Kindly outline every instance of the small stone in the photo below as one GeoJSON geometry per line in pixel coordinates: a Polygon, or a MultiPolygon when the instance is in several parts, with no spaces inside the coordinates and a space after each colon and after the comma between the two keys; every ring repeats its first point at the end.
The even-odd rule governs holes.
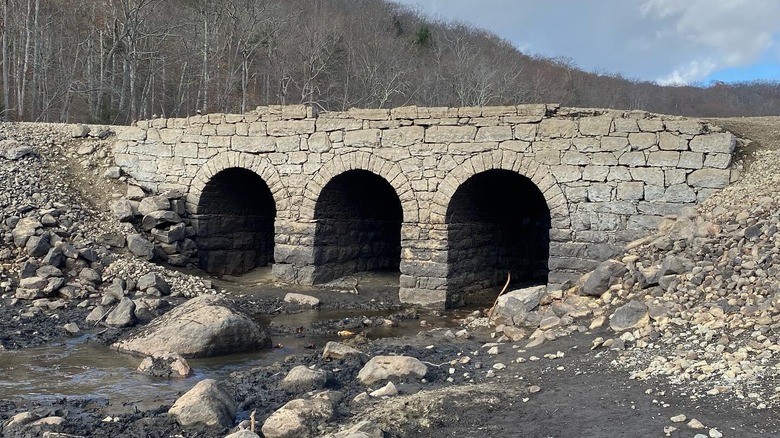
{"type": "Polygon", "coordinates": [[[313,308],[319,306],[320,302],[318,298],[311,296],[302,294],[294,293],[287,293],[284,298],[284,302],[290,303],[294,303],[303,306],[307,306],[313,308]]]}
{"type": "Polygon", "coordinates": [[[723,434],[715,428],[711,428],[708,434],[710,438],[722,438],[723,436],[723,434]]]}
{"type": "Polygon", "coordinates": [[[70,335],[76,335],[80,333],[80,330],[77,324],[70,322],[72,323],[68,323],[63,326],[64,330],[70,335]]]}
{"type": "Polygon", "coordinates": [[[704,429],[705,427],[700,421],[694,418],[689,422],[687,424],[688,427],[692,429],[704,429]]]}
{"type": "Polygon", "coordinates": [[[680,414],[670,418],[670,420],[674,423],[679,423],[684,422],[688,419],[687,418],[684,414],[680,414]]]}
{"type": "Polygon", "coordinates": [[[529,391],[532,395],[541,391],[541,389],[540,387],[536,385],[533,385],[529,387],[529,391]]]}
{"type": "Polygon", "coordinates": [[[393,396],[398,395],[398,391],[396,387],[392,382],[388,382],[385,386],[377,390],[370,393],[369,395],[374,398],[383,397],[389,397],[393,396]]]}

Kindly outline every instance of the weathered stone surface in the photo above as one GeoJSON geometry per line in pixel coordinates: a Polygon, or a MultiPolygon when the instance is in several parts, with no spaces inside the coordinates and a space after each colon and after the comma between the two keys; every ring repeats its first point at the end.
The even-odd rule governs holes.
{"type": "Polygon", "coordinates": [[[693,187],[708,188],[724,188],[730,183],[730,170],[726,169],[701,169],[693,172],[688,176],[688,184],[693,187]]]}
{"type": "Polygon", "coordinates": [[[329,341],[324,348],[322,356],[323,359],[338,360],[344,359],[348,357],[355,356],[360,356],[364,354],[363,352],[352,347],[333,341],[329,341]]]}
{"type": "Polygon", "coordinates": [[[139,234],[131,234],[126,236],[127,244],[129,251],[134,255],[145,259],[150,260],[154,257],[154,245],[142,236],[139,234]]]}
{"type": "Polygon", "coordinates": [[[540,285],[527,288],[515,290],[506,293],[499,297],[493,315],[494,319],[499,323],[506,323],[520,325],[526,320],[528,313],[535,309],[539,304],[542,297],[546,291],[546,285],[540,285]]]}
{"type": "Polygon", "coordinates": [[[147,356],[141,363],[136,371],[155,377],[169,378],[174,377],[187,377],[194,374],[186,359],[177,353],[163,352],[156,352],[151,356],[147,356]]]}
{"type": "Polygon", "coordinates": [[[610,327],[615,331],[622,331],[631,329],[645,325],[648,323],[649,319],[647,306],[640,302],[633,300],[615,310],[615,311],[609,318],[610,327]]]}
{"type": "Polygon", "coordinates": [[[293,293],[287,293],[284,298],[284,301],[290,303],[295,303],[304,306],[312,307],[313,308],[319,306],[320,302],[318,298],[311,296],[303,294],[293,293]]]}
{"type": "Polygon", "coordinates": [[[126,199],[121,199],[114,201],[110,204],[110,208],[111,212],[115,218],[121,222],[125,222],[132,221],[135,217],[133,209],[131,203],[126,199]]]}
{"type": "Polygon", "coordinates": [[[404,380],[411,379],[419,379],[425,376],[427,372],[427,366],[414,357],[404,356],[376,356],[369,361],[359,372],[357,378],[360,383],[368,386],[385,380],[392,379],[404,380]]]}
{"type": "Polygon", "coordinates": [[[171,287],[168,283],[163,277],[156,273],[151,272],[144,275],[137,280],[137,284],[136,286],[138,290],[146,290],[150,288],[155,288],[163,294],[161,295],[169,295],[171,291],[171,287]]]}
{"type": "Polygon", "coordinates": [[[263,435],[268,438],[293,438],[311,436],[320,424],[326,422],[331,419],[334,413],[334,403],[340,395],[326,392],[318,394],[309,399],[296,399],[289,402],[268,417],[262,427],[263,435]]]}
{"type": "Polygon", "coordinates": [[[215,356],[256,350],[268,347],[270,342],[267,332],[245,315],[230,308],[225,300],[219,296],[203,295],[180,305],[132,334],[126,339],[117,342],[112,346],[117,350],[149,355],[159,351],[177,352],[186,358],[215,356]]]}
{"type": "Polygon", "coordinates": [[[138,207],[138,211],[140,215],[147,215],[153,212],[160,210],[170,210],[170,202],[167,197],[163,196],[150,196],[152,197],[147,197],[141,200],[138,207]]]}
{"type": "Polygon", "coordinates": [[[599,265],[588,277],[580,290],[583,295],[594,296],[599,296],[605,292],[612,284],[621,279],[623,275],[627,270],[624,264],[616,260],[607,260],[599,265]]]}
{"type": "Polygon", "coordinates": [[[384,433],[381,428],[372,422],[367,420],[362,420],[353,426],[331,435],[328,435],[324,438],[384,438],[384,433]]]}
{"type": "Polygon", "coordinates": [[[282,382],[284,386],[294,388],[301,390],[309,391],[321,388],[324,386],[327,380],[327,374],[324,370],[318,369],[312,369],[304,365],[300,365],[291,369],[285,377],[282,382]]]}
{"type": "Polygon", "coordinates": [[[193,388],[178,399],[168,411],[182,427],[229,427],[233,425],[233,421],[236,411],[236,404],[232,396],[213,379],[206,379],[199,382],[193,388]]]}
{"type": "Polygon", "coordinates": [[[105,319],[105,323],[108,325],[119,328],[130,327],[137,323],[137,319],[135,313],[136,306],[132,299],[125,297],[123,297],[115,309],[111,311],[105,319]]]}

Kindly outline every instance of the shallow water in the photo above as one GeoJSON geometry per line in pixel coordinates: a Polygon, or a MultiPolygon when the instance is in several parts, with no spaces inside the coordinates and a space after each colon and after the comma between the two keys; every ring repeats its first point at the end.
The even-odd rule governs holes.
{"type": "MultiPolygon", "coordinates": [[[[328,340],[338,340],[340,336],[335,332],[302,337],[286,336],[272,338],[275,348],[251,353],[187,360],[196,374],[191,378],[159,379],[140,374],[135,370],[143,358],[113,351],[107,346],[92,340],[93,334],[88,334],[59,343],[37,348],[0,352],[0,397],[11,401],[42,402],[55,399],[70,398],[93,401],[106,408],[106,414],[115,415],[137,409],[151,409],[173,402],[178,396],[205,378],[222,378],[237,370],[272,364],[290,355],[311,352],[307,347],[313,344],[320,349],[328,340]]],[[[320,321],[348,318],[386,316],[393,312],[332,310],[328,311],[309,310],[293,314],[279,315],[272,320],[273,324],[294,327],[308,327],[320,321]]],[[[379,327],[367,328],[364,334],[371,338],[415,334],[421,330],[419,319],[400,322],[399,327],[379,327]]],[[[423,318],[440,327],[452,325],[451,317],[427,315],[423,318]]]]}

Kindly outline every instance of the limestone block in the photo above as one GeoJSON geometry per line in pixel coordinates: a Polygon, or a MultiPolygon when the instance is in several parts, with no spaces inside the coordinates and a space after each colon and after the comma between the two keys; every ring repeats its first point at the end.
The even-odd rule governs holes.
{"type": "Polygon", "coordinates": [[[411,126],[407,127],[403,127],[394,129],[388,129],[382,133],[382,146],[410,146],[417,143],[421,143],[423,141],[425,132],[424,128],[420,126],[411,126]]]}
{"type": "Polygon", "coordinates": [[[477,128],[472,126],[430,126],[425,131],[425,143],[440,143],[463,142],[471,142],[475,140],[477,128]]]}
{"type": "Polygon", "coordinates": [[[589,137],[578,137],[571,140],[577,151],[584,153],[595,152],[601,151],[602,149],[601,141],[597,138],[589,137]]]}
{"type": "Polygon", "coordinates": [[[249,128],[248,135],[253,136],[263,136],[267,135],[267,123],[265,122],[256,121],[249,124],[249,128]]]}
{"type": "Polygon", "coordinates": [[[531,146],[531,142],[516,140],[511,140],[509,141],[504,141],[499,144],[499,149],[508,151],[524,153],[524,152],[528,152],[531,146]]]}
{"type": "Polygon", "coordinates": [[[586,165],[590,164],[590,160],[589,156],[583,153],[574,150],[571,150],[564,152],[561,158],[561,164],[568,165],[586,165]]]}
{"type": "Polygon", "coordinates": [[[616,118],[615,120],[614,118],[615,130],[616,133],[626,133],[639,132],[639,127],[636,119],[616,118]]]}
{"type": "Polygon", "coordinates": [[[581,179],[581,168],[578,166],[558,165],[556,166],[551,166],[551,171],[558,182],[561,183],[577,181],[581,179]]]}
{"type": "Polygon", "coordinates": [[[658,136],[654,133],[641,132],[639,133],[630,133],[628,136],[628,141],[630,145],[633,150],[642,150],[647,149],[658,144],[658,136]]]}
{"type": "Polygon", "coordinates": [[[628,167],[620,166],[611,166],[610,171],[607,177],[607,181],[631,181],[632,178],[628,167]]]}
{"type": "Polygon", "coordinates": [[[675,185],[669,186],[666,190],[664,197],[667,202],[676,203],[691,203],[696,201],[696,194],[692,188],[686,184],[677,184],[675,185]]]}
{"type": "Polygon", "coordinates": [[[617,186],[617,200],[642,200],[644,195],[644,182],[620,182],[617,186]]]}
{"type": "Polygon", "coordinates": [[[603,184],[593,183],[588,188],[588,200],[591,202],[608,202],[612,200],[613,187],[607,184],[603,184]]]}
{"type": "Polygon", "coordinates": [[[535,139],[538,127],[538,125],[534,124],[518,124],[514,126],[514,138],[517,140],[528,141],[532,141],[535,139]]]}
{"type": "Polygon", "coordinates": [[[538,163],[543,164],[556,166],[561,164],[561,159],[559,150],[543,150],[535,154],[535,158],[538,163]]]}
{"type": "Polygon", "coordinates": [[[311,134],[315,132],[315,120],[286,120],[284,121],[269,121],[267,124],[267,131],[268,135],[280,137],[298,135],[311,134]]]}
{"type": "Polygon", "coordinates": [[[656,151],[654,152],[650,152],[648,156],[647,165],[654,167],[676,167],[679,161],[680,153],[675,151],[656,151]]]}
{"type": "MultiPolygon", "coordinates": [[[[276,138],[272,137],[244,137],[236,136],[231,138],[231,149],[237,151],[253,153],[261,153],[276,152],[276,138]]],[[[212,138],[221,138],[219,137],[209,137],[212,138]]]]}
{"type": "Polygon", "coordinates": [[[416,119],[418,116],[418,106],[407,106],[405,107],[401,107],[395,108],[390,110],[390,119],[416,119]]]}
{"type": "Polygon", "coordinates": [[[309,117],[311,112],[308,106],[303,104],[298,104],[294,105],[285,105],[281,106],[281,117],[284,119],[303,119],[309,117]]]}
{"type": "Polygon", "coordinates": [[[582,177],[583,180],[588,181],[602,182],[606,181],[610,168],[606,166],[588,165],[583,168],[582,177]]]}
{"type": "Polygon", "coordinates": [[[710,153],[706,155],[704,163],[704,167],[710,167],[720,169],[724,169],[728,168],[731,163],[732,158],[731,154],[726,154],[710,153]]]}
{"type": "Polygon", "coordinates": [[[556,119],[543,119],[539,126],[539,135],[544,138],[572,138],[578,135],[578,127],[576,122],[572,120],[556,119]]]}
{"type": "Polygon", "coordinates": [[[659,146],[661,150],[683,151],[688,150],[688,140],[683,137],[667,132],[660,132],[659,135],[659,146]]]}
{"type": "Polygon", "coordinates": [[[637,167],[646,166],[647,162],[644,152],[639,151],[635,152],[628,152],[621,155],[618,161],[620,165],[632,167],[637,167]]]}
{"type": "Polygon", "coordinates": [[[236,123],[235,127],[236,129],[236,135],[246,136],[249,135],[249,123],[239,122],[241,123],[236,123]]]}
{"type": "Polygon", "coordinates": [[[736,144],[736,138],[733,134],[726,132],[722,133],[715,133],[703,135],[698,135],[693,138],[690,143],[690,147],[692,151],[697,152],[730,154],[734,151],[736,144]]]}
{"type": "Polygon", "coordinates": [[[591,154],[590,159],[590,163],[595,165],[606,166],[613,166],[619,164],[615,154],[610,152],[603,152],[591,154]]]}
{"type": "Polygon", "coordinates": [[[378,129],[365,129],[367,130],[353,131],[349,131],[345,133],[344,140],[344,145],[351,147],[377,147],[380,145],[381,135],[381,131],[378,129]]]}
{"type": "Polygon", "coordinates": [[[320,153],[327,152],[331,150],[332,146],[331,140],[329,136],[326,132],[316,132],[310,136],[308,140],[308,144],[310,152],[320,153]]]}
{"type": "Polygon", "coordinates": [[[348,119],[336,119],[318,118],[316,121],[316,130],[325,132],[336,131],[350,131],[362,129],[362,120],[348,119]]]}
{"type": "Polygon", "coordinates": [[[666,120],[664,123],[668,131],[678,132],[682,134],[693,135],[700,134],[704,132],[704,127],[702,122],[697,120],[666,120]]]}
{"type": "Polygon", "coordinates": [[[664,125],[663,121],[656,119],[639,119],[637,120],[640,131],[645,132],[658,132],[664,130],[664,125]]]}
{"type": "Polygon", "coordinates": [[[680,155],[680,159],[677,166],[682,168],[689,169],[701,169],[703,165],[703,153],[697,152],[683,151],[680,155]]]}
{"type": "Polygon", "coordinates": [[[663,201],[665,196],[665,189],[663,185],[646,184],[645,188],[645,192],[644,196],[645,200],[650,201],[663,201]]]}
{"type": "Polygon", "coordinates": [[[450,153],[459,155],[468,154],[480,153],[495,150],[499,147],[497,142],[469,142],[467,143],[450,143],[447,148],[450,153]]]}
{"type": "Polygon", "coordinates": [[[665,179],[665,183],[666,187],[677,184],[682,184],[686,182],[687,172],[683,169],[664,169],[665,179]]]}
{"type": "Polygon", "coordinates": [[[231,142],[232,137],[228,136],[209,136],[207,144],[209,148],[222,148],[226,149],[230,148],[231,142]]]}
{"type": "Polygon", "coordinates": [[[636,181],[642,181],[646,183],[660,186],[664,186],[664,174],[662,170],[657,168],[631,168],[630,171],[632,178],[636,181]]]}
{"type": "Polygon", "coordinates": [[[614,152],[618,151],[622,151],[628,148],[629,144],[628,138],[624,137],[601,137],[601,151],[610,151],[614,152]]]}
{"type": "Polygon", "coordinates": [[[276,137],[276,151],[282,153],[287,153],[301,150],[301,137],[297,136],[291,136],[287,137],[276,137]]]}
{"type": "Polygon", "coordinates": [[[692,172],[688,177],[688,184],[694,187],[707,188],[724,188],[730,183],[730,170],[726,169],[700,169],[692,172]]]}
{"type": "Polygon", "coordinates": [[[119,130],[118,128],[117,137],[118,140],[127,141],[146,141],[147,131],[143,129],[136,126],[123,127],[119,130]]]}
{"type": "Polygon", "coordinates": [[[217,135],[230,136],[235,135],[236,131],[235,126],[235,124],[231,124],[225,123],[223,124],[217,125],[216,130],[217,128],[217,135]]]}
{"type": "Polygon", "coordinates": [[[490,126],[488,127],[481,127],[477,130],[475,141],[479,142],[502,141],[513,139],[512,126],[490,126]]]}
{"type": "Polygon", "coordinates": [[[640,230],[645,231],[652,230],[656,230],[658,226],[663,219],[663,216],[641,215],[633,215],[629,217],[627,223],[626,228],[629,230],[640,230]]]}
{"type": "Polygon", "coordinates": [[[481,113],[482,111],[482,117],[486,117],[507,116],[516,115],[518,111],[516,106],[492,106],[488,107],[483,107],[481,113]]]}
{"type": "Polygon", "coordinates": [[[596,117],[591,117],[580,119],[579,128],[580,133],[584,135],[603,136],[607,136],[611,132],[613,119],[611,116],[600,116],[596,117]]]}

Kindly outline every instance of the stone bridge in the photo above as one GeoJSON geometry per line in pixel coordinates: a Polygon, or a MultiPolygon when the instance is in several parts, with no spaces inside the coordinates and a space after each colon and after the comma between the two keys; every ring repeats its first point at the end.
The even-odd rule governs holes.
{"type": "Polygon", "coordinates": [[[187,195],[186,212],[196,232],[200,267],[215,274],[240,274],[258,266],[271,265],[274,277],[286,283],[316,284],[361,271],[385,270],[399,272],[400,298],[405,302],[434,306],[456,306],[467,300],[470,292],[500,286],[510,271],[515,286],[544,283],[560,284],[594,268],[600,262],[620,252],[626,243],[651,232],[663,217],[693,204],[730,183],[735,136],[703,121],[631,111],[563,108],[551,104],[476,108],[434,108],[410,107],[317,113],[307,106],[261,107],[249,114],[209,114],[185,118],[142,121],[120,133],[114,150],[117,164],[140,184],[153,191],[176,189],[187,195]]]}

